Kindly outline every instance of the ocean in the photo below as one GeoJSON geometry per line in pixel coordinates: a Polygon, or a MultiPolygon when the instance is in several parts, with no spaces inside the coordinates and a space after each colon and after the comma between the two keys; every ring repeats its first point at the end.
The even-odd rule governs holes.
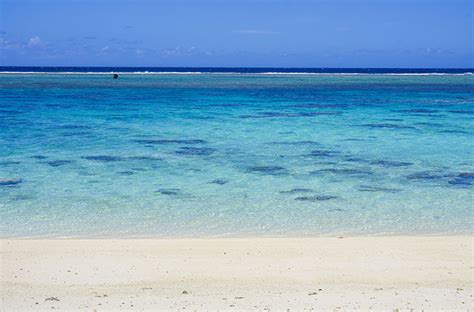
{"type": "Polygon", "coordinates": [[[189,237],[227,236],[430,235],[472,233],[474,173],[474,77],[471,69],[325,69],[89,68],[30,68],[0,67],[0,136],[0,232],[3,237],[189,237]],[[112,79],[111,73],[119,73],[119,79],[112,79]]]}

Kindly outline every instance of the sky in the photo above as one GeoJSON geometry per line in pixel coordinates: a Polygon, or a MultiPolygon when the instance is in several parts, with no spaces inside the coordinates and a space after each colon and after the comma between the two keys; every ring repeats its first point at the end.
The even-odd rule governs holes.
{"type": "Polygon", "coordinates": [[[94,0],[0,0],[0,66],[177,66],[248,67],[425,67],[435,68],[456,67],[474,67],[473,0],[94,0]]]}

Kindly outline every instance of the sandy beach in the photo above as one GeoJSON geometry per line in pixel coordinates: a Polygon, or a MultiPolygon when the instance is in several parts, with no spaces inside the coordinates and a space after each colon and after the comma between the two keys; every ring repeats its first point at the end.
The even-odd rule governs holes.
{"type": "Polygon", "coordinates": [[[465,310],[473,308],[473,239],[469,236],[419,237],[395,237],[284,238],[153,239],[95,240],[70,239],[58,240],[1,240],[2,311],[36,310],[81,310],[94,311],[117,310],[237,310],[368,309],[436,309],[465,310]]]}

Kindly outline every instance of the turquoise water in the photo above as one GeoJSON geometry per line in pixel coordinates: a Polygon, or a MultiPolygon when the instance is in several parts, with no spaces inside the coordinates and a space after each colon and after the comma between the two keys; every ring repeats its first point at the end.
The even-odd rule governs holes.
{"type": "Polygon", "coordinates": [[[245,75],[219,74],[183,75],[122,75],[114,81],[109,75],[4,74],[0,76],[0,201],[1,233],[3,237],[48,236],[54,237],[75,236],[99,237],[251,235],[420,234],[471,233],[474,178],[473,152],[474,148],[474,77],[469,75],[245,75]]]}

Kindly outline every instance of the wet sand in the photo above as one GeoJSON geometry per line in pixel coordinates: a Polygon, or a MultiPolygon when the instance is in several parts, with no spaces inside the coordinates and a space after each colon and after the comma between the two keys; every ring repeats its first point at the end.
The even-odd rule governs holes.
{"type": "Polygon", "coordinates": [[[273,310],[330,309],[439,309],[462,310],[473,309],[473,238],[469,236],[439,236],[433,237],[402,236],[396,237],[294,238],[140,239],[109,240],[105,239],[1,240],[1,263],[2,311],[34,310],[85,310],[89,311],[122,310],[182,310],[242,310],[269,309],[273,310]]]}

